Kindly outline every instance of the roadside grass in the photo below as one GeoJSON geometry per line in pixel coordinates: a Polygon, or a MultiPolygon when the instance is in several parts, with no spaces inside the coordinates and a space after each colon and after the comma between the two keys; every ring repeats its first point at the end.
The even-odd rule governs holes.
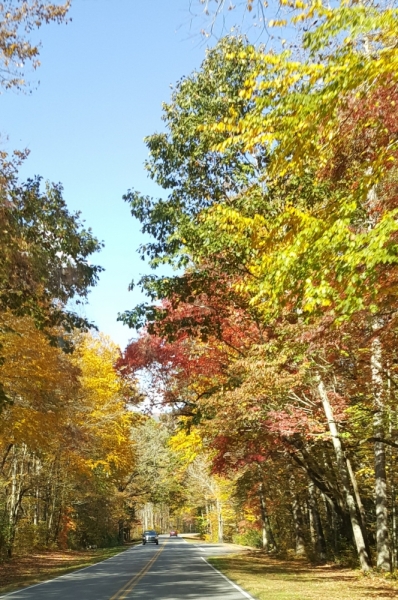
{"type": "Polygon", "coordinates": [[[314,566],[304,561],[288,561],[266,556],[260,551],[253,551],[246,553],[207,559],[213,566],[252,595],[259,600],[389,600],[393,598],[398,598],[398,583],[375,574],[365,576],[359,571],[332,565],[314,566]]]}
{"type": "Polygon", "coordinates": [[[8,561],[0,563],[0,594],[3,594],[61,576],[73,571],[84,568],[107,559],[127,549],[126,545],[110,548],[81,551],[38,551],[26,556],[17,556],[8,561]]]}

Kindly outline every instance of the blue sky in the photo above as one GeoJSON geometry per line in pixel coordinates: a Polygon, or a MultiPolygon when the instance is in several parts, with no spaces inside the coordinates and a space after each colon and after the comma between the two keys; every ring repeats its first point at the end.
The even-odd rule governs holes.
{"type": "Polygon", "coordinates": [[[22,178],[38,174],[51,181],[63,183],[65,199],[70,209],[79,210],[97,237],[105,242],[105,249],[93,259],[106,268],[97,287],[91,292],[89,302],[82,313],[124,348],[133,332],[116,321],[117,314],[143,300],[138,290],[127,292],[128,283],[150,269],[139,258],[136,249],[142,241],[138,223],[130,215],[128,207],[121,197],[130,187],[154,195],[161,193],[147,177],[142,164],[148,154],[142,138],[162,128],[160,104],[170,98],[170,85],[200,66],[205,54],[205,45],[199,33],[202,25],[200,18],[191,22],[188,0],[74,0],[70,14],[72,21],[65,26],[50,25],[39,30],[42,43],[41,66],[31,77],[31,81],[41,81],[29,94],[8,92],[0,96],[1,112],[0,131],[3,149],[30,148],[30,155],[20,173],[22,178]]]}

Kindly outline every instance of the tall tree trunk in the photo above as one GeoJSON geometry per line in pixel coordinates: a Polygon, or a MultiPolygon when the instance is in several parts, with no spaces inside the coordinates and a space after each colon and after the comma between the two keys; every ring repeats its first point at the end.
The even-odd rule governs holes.
{"type": "Polygon", "coordinates": [[[305,542],[303,530],[303,522],[302,515],[297,495],[296,493],[294,476],[291,474],[289,481],[290,488],[292,500],[292,510],[294,527],[295,539],[295,549],[296,555],[301,556],[305,555],[305,542]]]}
{"type": "Polygon", "coordinates": [[[368,554],[357,514],[355,500],[350,490],[348,470],[339,435],[333,412],[324,383],[320,377],[318,380],[318,390],[329,427],[336,456],[336,460],[342,483],[351,522],[354,538],[359,559],[362,570],[367,571],[370,569],[370,558],[368,554]]]}
{"type": "Polygon", "coordinates": [[[308,489],[308,491],[310,514],[314,531],[314,545],[315,553],[321,562],[324,562],[326,559],[326,543],[325,539],[321,520],[316,500],[315,487],[314,483],[310,482],[308,489]]]}
{"type": "Polygon", "coordinates": [[[7,547],[7,553],[8,559],[12,557],[15,536],[16,516],[17,494],[17,480],[18,464],[17,449],[15,444],[12,449],[11,464],[11,481],[8,506],[8,524],[7,547]]]}
{"type": "Polygon", "coordinates": [[[58,481],[59,473],[59,461],[57,456],[54,461],[54,471],[51,485],[49,486],[50,494],[49,510],[47,524],[47,530],[46,541],[48,545],[51,538],[51,534],[53,529],[54,519],[56,510],[58,481]]]}
{"type": "Polygon", "coordinates": [[[335,542],[335,532],[333,526],[333,507],[325,494],[321,491],[321,497],[324,509],[325,517],[325,521],[326,535],[327,539],[331,542],[333,546],[333,550],[336,551],[335,542]]]}
{"type": "Polygon", "coordinates": [[[123,519],[119,519],[118,524],[118,541],[120,545],[123,545],[124,541],[124,521],[123,519]]]}
{"type": "Polygon", "coordinates": [[[210,517],[210,509],[208,503],[206,503],[206,513],[207,525],[208,533],[210,537],[211,540],[213,540],[213,536],[212,521],[210,517]]]}
{"type": "Polygon", "coordinates": [[[154,517],[153,504],[151,501],[148,506],[149,512],[149,516],[150,528],[153,529],[154,529],[154,517]]]}
{"type": "Polygon", "coordinates": [[[25,473],[25,460],[27,453],[27,446],[23,443],[20,449],[14,445],[12,449],[11,478],[8,506],[8,529],[7,552],[8,558],[12,557],[15,540],[18,518],[24,493],[23,488],[23,484],[25,473]]]}
{"type": "Polygon", "coordinates": [[[267,510],[263,483],[259,483],[259,491],[260,507],[262,522],[262,547],[268,552],[273,545],[274,549],[276,546],[275,540],[271,529],[267,510]]]}
{"type": "Polygon", "coordinates": [[[269,541],[267,529],[267,525],[266,518],[267,520],[266,509],[265,499],[264,495],[263,486],[262,482],[259,486],[259,491],[260,507],[262,522],[262,546],[264,550],[268,552],[270,543],[269,541]]]}
{"type": "Polygon", "coordinates": [[[392,504],[392,566],[394,571],[398,565],[397,561],[398,539],[397,518],[396,495],[395,484],[393,484],[391,488],[392,504]]]}
{"type": "Polygon", "coordinates": [[[34,510],[33,523],[36,527],[40,519],[40,496],[39,481],[40,463],[38,458],[35,455],[33,458],[33,468],[35,472],[35,479],[34,506],[34,510]]]}
{"type": "Polygon", "coordinates": [[[219,543],[223,543],[224,539],[223,528],[222,505],[221,500],[217,499],[216,502],[217,519],[218,525],[218,541],[219,543]]]}
{"type": "MultiPolygon", "coordinates": [[[[376,523],[377,559],[377,567],[384,571],[391,571],[390,544],[388,526],[387,491],[386,460],[385,451],[385,447],[382,442],[376,441],[374,445],[375,463],[375,489],[376,523]]],[[[384,413],[385,409],[384,396],[384,387],[382,373],[382,346],[379,336],[375,336],[372,342],[371,349],[371,368],[374,403],[374,414],[373,423],[374,437],[377,439],[383,439],[384,435],[384,413]]],[[[373,325],[373,329],[376,330],[380,328],[382,324],[379,319],[375,319],[373,325]]]]}
{"type": "Polygon", "coordinates": [[[362,503],[358,486],[355,474],[352,468],[351,462],[348,457],[346,460],[347,467],[351,482],[353,488],[358,509],[360,517],[362,531],[370,561],[371,561],[371,554],[367,531],[366,516],[365,509],[362,503]]]}
{"type": "Polygon", "coordinates": [[[310,505],[310,502],[308,502],[307,507],[308,518],[310,534],[311,542],[313,546],[315,552],[316,554],[316,534],[314,518],[313,512],[310,505]]]}

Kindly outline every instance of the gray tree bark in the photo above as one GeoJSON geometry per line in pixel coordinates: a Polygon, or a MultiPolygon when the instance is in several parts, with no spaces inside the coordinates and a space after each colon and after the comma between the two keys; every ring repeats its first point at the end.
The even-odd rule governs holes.
{"type": "Polygon", "coordinates": [[[216,503],[217,518],[218,526],[218,541],[219,543],[223,543],[224,539],[223,530],[223,524],[222,509],[222,505],[221,501],[217,498],[216,503]]]}
{"type": "Polygon", "coordinates": [[[291,493],[292,501],[292,508],[293,520],[295,536],[295,551],[297,556],[302,556],[306,554],[305,545],[305,540],[303,530],[303,520],[299,502],[296,491],[295,480],[293,475],[291,475],[289,480],[289,484],[291,493]]]}
{"type": "Polygon", "coordinates": [[[262,522],[262,542],[263,548],[268,552],[272,547],[276,548],[275,540],[271,529],[267,510],[263,483],[260,483],[259,488],[259,492],[260,506],[262,522]]]}
{"type": "Polygon", "coordinates": [[[310,522],[312,523],[313,533],[314,538],[313,539],[315,553],[321,562],[324,562],[326,559],[326,543],[323,531],[322,524],[316,500],[315,487],[314,483],[311,481],[308,487],[308,491],[310,514],[310,522]]]}
{"type": "Polygon", "coordinates": [[[367,571],[370,569],[370,558],[367,551],[360,524],[357,515],[355,500],[350,490],[349,478],[347,466],[338,431],[337,425],[334,419],[333,411],[331,406],[325,386],[320,376],[318,379],[318,390],[329,427],[335,452],[337,465],[341,479],[346,502],[350,517],[354,538],[359,559],[362,570],[367,571]]]}
{"type": "MultiPolygon", "coordinates": [[[[388,528],[387,484],[385,446],[382,442],[374,442],[375,470],[375,495],[376,517],[377,564],[377,567],[384,571],[391,571],[391,552],[388,528]]],[[[371,369],[373,390],[374,406],[374,414],[373,423],[374,437],[380,439],[384,439],[384,414],[385,410],[384,393],[384,385],[382,373],[382,345],[379,336],[375,336],[372,342],[371,349],[371,369]]],[[[377,330],[381,325],[380,320],[375,318],[372,329],[377,330]]]]}
{"type": "Polygon", "coordinates": [[[370,560],[371,560],[370,544],[368,539],[366,519],[366,513],[360,495],[359,489],[355,475],[355,474],[352,468],[351,462],[347,457],[346,459],[347,467],[355,497],[359,512],[361,523],[361,527],[365,543],[370,560]]]}

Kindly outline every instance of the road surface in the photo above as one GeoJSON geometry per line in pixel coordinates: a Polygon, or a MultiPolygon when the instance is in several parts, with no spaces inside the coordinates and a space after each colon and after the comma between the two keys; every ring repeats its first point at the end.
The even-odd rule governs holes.
{"type": "Polygon", "coordinates": [[[242,600],[251,596],[233,584],[212,568],[205,560],[206,556],[214,556],[231,552],[226,546],[214,544],[194,544],[186,542],[180,538],[159,537],[159,545],[149,544],[136,546],[103,562],[47,582],[4,595],[0,598],[10,600],[128,600],[132,599],[151,600],[242,600]]]}

